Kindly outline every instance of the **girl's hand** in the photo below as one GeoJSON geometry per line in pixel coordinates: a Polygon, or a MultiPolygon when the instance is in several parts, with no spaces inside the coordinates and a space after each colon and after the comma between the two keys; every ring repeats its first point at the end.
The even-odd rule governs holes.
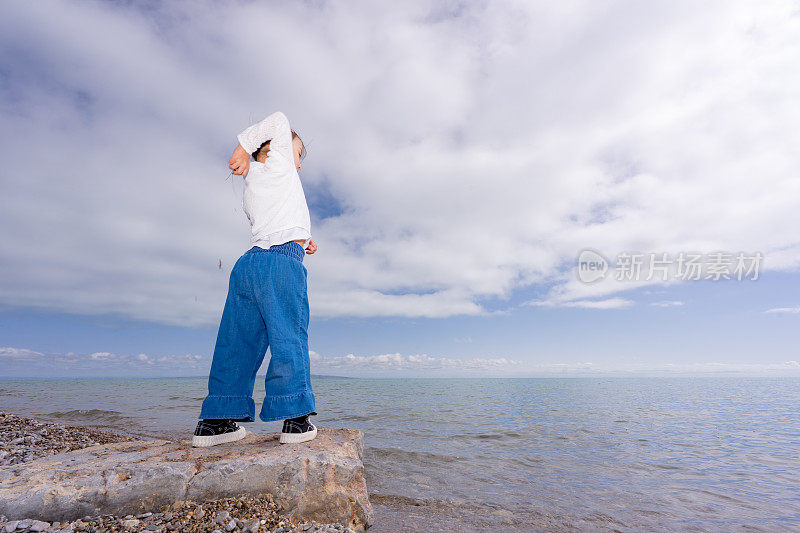
{"type": "Polygon", "coordinates": [[[232,169],[234,174],[239,175],[246,175],[249,170],[249,162],[250,156],[239,143],[234,151],[232,156],[229,161],[229,168],[232,169]]]}
{"type": "Polygon", "coordinates": [[[306,250],[306,254],[312,254],[316,252],[317,248],[317,244],[312,240],[311,240],[307,249],[306,250]]]}

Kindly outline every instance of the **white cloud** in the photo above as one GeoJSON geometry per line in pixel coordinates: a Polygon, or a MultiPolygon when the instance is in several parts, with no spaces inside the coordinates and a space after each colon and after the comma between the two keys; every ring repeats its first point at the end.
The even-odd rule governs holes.
{"type": "Polygon", "coordinates": [[[0,347],[0,358],[4,358],[24,360],[29,359],[37,359],[45,356],[42,353],[30,350],[11,347],[0,347]]]}
{"type": "Polygon", "coordinates": [[[526,373],[532,375],[550,376],[561,375],[586,376],[595,375],[624,376],[664,376],[697,375],[719,376],[732,375],[758,375],[795,376],[800,375],[800,362],[793,360],[780,363],[737,363],[715,362],[677,363],[601,364],[586,362],[542,364],[526,366],[526,373]]]}
{"type": "Polygon", "coordinates": [[[310,351],[310,356],[312,367],[312,372],[322,374],[327,372],[348,375],[361,375],[365,372],[370,374],[379,373],[386,375],[404,375],[408,373],[424,372],[430,376],[432,371],[435,375],[476,374],[488,372],[495,374],[510,374],[517,371],[522,365],[521,361],[505,358],[474,358],[464,359],[430,356],[426,354],[416,354],[406,355],[398,353],[363,356],[352,354],[341,356],[326,357],[314,351],[310,351]]]}
{"type": "Polygon", "coordinates": [[[683,306],[685,303],[682,301],[673,300],[671,301],[666,301],[653,302],[649,304],[650,306],[661,307],[674,307],[683,306]]]}
{"type": "Polygon", "coordinates": [[[601,300],[584,300],[560,301],[556,299],[543,301],[532,301],[524,303],[523,305],[534,306],[557,307],[568,307],[592,309],[618,309],[628,307],[634,304],[632,300],[621,298],[609,298],[601,300]]]}
{"type": "Polygon", "coordinates": [[[764,313],[775,314],[800,314],[800,305],[795,307],[790,307],[774,308],[764,311],[764,313]]]}
{"type": "Polygon", "coordinates": [[[508,377],[545,376],[665,376],[698,375],[718,376],[733,375],[760,375],[791,376],[800,375],[800,363],[794,360],[778,363],[731,363],[719,362],[677,363],[600,363],[588,361],[581,361],[558,363],[533,363],[504,358],[474,358],[464,359],[430,356],[426,354],[416,355],[406,355],[398,353],[362,356],[351,354],[341,356],[327,357],[313,351],[310,354],[313,373],[363,377],[419,376],[426,377],[455,376],[459,377],[476,376],[508,377]]]}
{"type": "MultiPolygon", "coordinates": [[[[326,356],[312,350],[309,352],[312,374],[352,377],[477,377],[638,376],[673,376],[688,375],[729,376],[744,375],[800,376],[800,362],[794,359],[783,362],[733,363],[710,361],[691,363],[621,363],[582,361],[536,363],[504,357],[482,357],[460,358],[413,354],[390,353],[371,355],[348,354],[340,356],[326,356]]],[[[0,376],[70,377],[197,376],[206,377],[210,369],[211,357],[195,354],[182,354],[159,356],[144,354],[130,355],[99,352],[90,354],[60,353],[46,354],[22,348],[0,347],[0,376]]],[[[265,373],[267,357],[259,375],[265,373]]]]}
{"type": "Polygon", "coordinates": [[[194,354],[186,354],[157,356],[141,353],[136,355],[120,354],[109,352],[96,352],[87,354],[73,353],[44,353],[22,348],[8,347],[0,347],[0,375],[56,377],[85,376],[128,376],[131,372],[154,376],[163,375],[196,375],[207,374],[210,366],[210,357],[194,354]]]}
{"type": "Polygon", "coordinates": [[[166,3],[140,12],[135,4],[11,2],[0,20],[0,66],[6,74],[0,95],[3,177],[0,181],[0,225],[15,229],[0,240],[0,298],[5,304],[83,313],[112,313],[169,324],[217,325],[232,263],[248,246],[248,228],[226,171],[236,132],[278,108],[285,112],[310,145],[302,176],[309,198],[324,186],[341,206],[341,213],[313,223],[320,252],[307,259],[312,314],[316,316],[444,316],[483,314],[482,297],[503,298],[527,284],[553,285],[544,300],[577,307],[612,308],[630,304],[614,294],[631,287],[618,283],[580,284],[572,269],[576,252],[587,247],[605,251],[762,251],[765,269],[796,269],[800,263],[797,158],[800,78],[793,74],[800,55],[800,26],[794,2],[757,3],[742,1],[698,3],[474,3],[450,14],[425,2],[241,5],[166,3]]]}

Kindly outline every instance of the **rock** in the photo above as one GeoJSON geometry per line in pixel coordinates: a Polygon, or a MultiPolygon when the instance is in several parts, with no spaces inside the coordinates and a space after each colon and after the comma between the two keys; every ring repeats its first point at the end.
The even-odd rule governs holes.
{"type": "Polygon", "coordinates": [[[17,524],[17,529],[23,529],[21,530],[28,529],[32,524],[33,520],[31,519],[22,519],[24,520],[20,520],[17,524]]]}
{"type": "Polygon", "coordinates": [[[251,433],[238,442],[207,448],[193,448],[189,440],[178,442],[159,440],[113,442],[39,458],[28,463],[0,466],[0,514],[16,519],[32,516],[45,520],[71,521],[83,516],[110,513],[118,515],[140,514],[184,501],[201,501],[240,495],[258,496],[269,492],[291,520],[340,523],[356,531],[362,531],[374,522],[373,511],[368,498],[364,476],[362,431],[320,428],[314,440],[298,444],[278,445],[277,434],[262,435],[251,433]]]}
{"type": "Polygon", "coordinates": [[[14,532],[17,528],[17,525],[18,521],[14,520],[15,521],[10,521],[5,524],[4,528],[4,532],[6,533],[10,533],[14,532]]]}
{"type": "Polygon", "coordinates": [[[31,531],[38,532],[46,531],[50,526],[50,523],[36,520],[34,520],[32,524],[29,527],[31,531]]]}
{"type": "Polygon", "coordinates": [[[130,518],[132,519],[126,519],[122,521],[122,526],[128,528],[134,528],[139,526],[140,522],[141,521],[135,518],[130,518]]]}

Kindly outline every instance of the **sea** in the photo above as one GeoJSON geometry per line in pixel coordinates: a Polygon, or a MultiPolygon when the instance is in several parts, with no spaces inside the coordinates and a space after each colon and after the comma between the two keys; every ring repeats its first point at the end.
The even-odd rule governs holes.
{"type": "MultiPolygon", "coordinates": [[[[589,377],[510,379],[411,378],[383,379],[313,377],[318,416],[312,418],[319,427],[359,429],[364,432],[366,481],[377,521],[369,532],[424,531],[800,531],[800,378],[746,378],[740,377],[670,378],[589,377]]],[[[152,378],[144,379],[0,379],[0,410],[65,423],[114,428],[154,437],[188,440],[194,429],[207,386],[207,378],[152,378]]],[[[253,432],[280,432],[280,422],[245,424],[253,432]]],[[[262,378],[254,396],[257,410],[264,395],[262,378]]]]}

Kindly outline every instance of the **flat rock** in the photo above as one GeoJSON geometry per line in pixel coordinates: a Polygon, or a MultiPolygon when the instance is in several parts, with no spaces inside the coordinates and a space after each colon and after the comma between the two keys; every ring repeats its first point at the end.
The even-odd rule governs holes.
{"type": "Polygon", "coordinates": [[[193,448],[190,441],[144,440],[104,444],[42,458],[26,463],[0,467],[0,513],[11,519],[36,518],[49,521],[71,521],[87,515],[107,514],[136,515],[146,511],[155,511],[168,504],[244,495],[257,496],[270,492],[291,519],[339,523],[361,531],[373,523],[373,511],[367,494],[363,463],[363,432],[354,430],[319,428],[315,440],[298,444],[279,444],[277,434],[262,435],[250,433],[240,441],[207,448],[193,448]]]}

